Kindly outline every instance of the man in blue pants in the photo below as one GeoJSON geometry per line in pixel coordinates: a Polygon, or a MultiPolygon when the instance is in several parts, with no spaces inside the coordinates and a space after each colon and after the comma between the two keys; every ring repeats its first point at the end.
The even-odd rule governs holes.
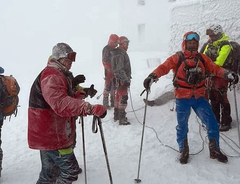
{"type": "Polygon", "coordinates": [[[144,81],[144,86],[147,90],[150,89],[151,82],[168,73],[172,69],[174,73],[173,84],[175,88],[174,92],[176,100],[176,107],[178,124],[177,127],[177,141],[179,146],[180,156],[179,160],[181,164],[187,164],[189,156],[188,135],[188,121],[191,111],[191,107],[206,126],[209,140],[209,144],[210,158],[226,163],[229,159],[220,151],[219,140],[219,125],[209,104],[205,97],[205,90],[204,86],[205,82],[205,74],[206,70],[219,77],[224,78],[234,83],[238,83],[238,76],[234,73],[223,68],[213,63],[210,58],[205,55],[198,53],[199,39],[199,35],[195,32],[186,32],[183,38],[182,47],[182,51],[171,56],[162,64],[157,67],[144,81]]]}

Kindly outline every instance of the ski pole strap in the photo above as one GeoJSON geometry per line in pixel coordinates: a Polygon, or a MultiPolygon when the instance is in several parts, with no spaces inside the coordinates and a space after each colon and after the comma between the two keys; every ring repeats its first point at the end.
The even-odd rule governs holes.
{"type": "Polygon", "coordinates": [[[95,116],[93,116],[92,127],[92,131],[93,133],[97,133],[98,132],[98,128],[97,125],[101,125],[102,123],[99,117],[95,116]]]}

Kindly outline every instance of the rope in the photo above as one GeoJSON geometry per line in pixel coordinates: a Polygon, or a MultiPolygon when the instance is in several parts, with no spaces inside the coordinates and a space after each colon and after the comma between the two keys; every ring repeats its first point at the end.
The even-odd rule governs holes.
{"type": "MultiPolygon", "coordinates": [[[[168,145],[163,143],[159,137],[157,131],[152,127],[145,125],[146,128],[150,129],[154,132],[157,139],[160,144],[161,145],[168,148],[173,149],[171,150],[178,152],[178,153],[180,152],[176,149],[168,145]]],[[[139,120],[136,114],[136,110],[134,110],[133,104],[132,97],[130,89],[129,90],[130,98],[132,110],[131,112],[133,112],[136,119],[139,124],[143,125],[139,120]]],[[[201,150],[195,153],[191,153],[190,155],[196,155],[203,151],[204,147],[204,142],[203,140],[202,147],[203,148],[199,149],[201,150]]],[[[201,129],[201,125],[199,125],[199,131],[202,141],[203,139],[201,135],[201,131],[200,133],[201,129]]],[[[143,108],[140,108],[137,110],[141,109],[143,108]]]]}

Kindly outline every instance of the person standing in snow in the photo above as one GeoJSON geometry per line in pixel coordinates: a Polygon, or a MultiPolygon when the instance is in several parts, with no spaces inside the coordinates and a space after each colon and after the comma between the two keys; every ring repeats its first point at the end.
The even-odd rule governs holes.
{"type": "Polygon", "coordinates": [[[103,94],[103,104],[106,108],[111,109],[109,108],[114,107],[114,102],[115,94],[114,96],[115,90],[114,81],[114,77],[111,65],[111,51],[113,51],[117,46],[119,37],[115,34],[111,34],[109,38],[108,44],[103,48],[102,55],[102,61],[104,68],[105,80],[105,84],[103,94]],[[111,105],[109,105],[109,96],[110,94],[110,99],[111,105]]]}
{"type": "Polygon", "coordinates": [[[94,115],[101,118],[104,118],[107,112],[105,107],[101,105],[92,105],[76,97],[73,91],[72,84],[72,73],[69,71],[75,59],[76,54],[68,44],[64,43],[57,43],[52,50],[52,58],[47,65],[37,77],[34,82],[31,88],[29,100],[28,117],[28,144],[30,148],[40,150],[40,154],[42,167],[37,184],[54,183],[66,183],[70,184],[78,179],[78,174],[80,174],[82,170],[79,166],[73,151],[74,142],[76,133],[75,128],[76,130],[75,120],[77,116],[81,116],[94,115]],[[59,172],[55,180],[53,177],[53,167],[59,167],[59,172]]]}
{"type": "MultiPolygon", "coordinates": [[[[2,164],[3,156],[3,152],[1,146],[2,142],[1,137],[1,132],[3,124],[3,110],[2,106],[4,105],[2,105],[3,99],[2,101],[3,95],[2,96],[3,88],[1,83],[1,79],[0,82],[0,176],[1,178],[2,164]]],[[[1,66],[0,69],[0,75],[4,73],[4,70],[1,66]]]]}
{"type": "Polygon", "coordinates": [[[116,80],[115,102],[114,105],[114,121],[118,121],[119,119],[119,125],[129,125],[130,123],[127,119],[125,110],[127,106],[128,94],[128,88],[130,88],[131,76],[131,68],[130,61],[129,57],[127,53],[129,42],[128,38],[124,36],[120,36],[122,37],[119,37],[119,47],[111,52],[112,55],[111,62],[113,73],[116,80]]]}
{"type": "MultiPolygon", "coordinates": [[[[232,120],[231,113],[231,107],[227,96],[228,86],[228,80],[219,77],[214,75],[211,75],[207,78],[206,83],[208,87],[208,97],[210,101],[211,106],[217,120],[220,125],[220,131],[228,131],[231,127],[232,120]]],[[[204,54],[206,55],[217,65],[227,69],[231,69],[232,55],[232,50],[229,42],[229,38],[223,31],[222,26],[217,24],[213,24],[206,30],[206,34],[209,36],[209,40],[206,45],[204,45],[202,49],[204,54]]]]}
{"type": "Polygon", "coordinates": [[[143,84],[146,90],[150,90],[150,88],[152,81],[156,80],[162,76],[167,74],[172,69],[175,75],[173,82],[175,88],[174,92],[176,100],[176,108],[178,124],[176,128],[177,132],[177,142],[179,146],[180,156],[179,160],[181,164],[187,164],[189,156],[188,135],[188,121],[192,108],[197,115],[206,126],[209,142],[210,158],[226,163],[229,159],[220,151],[219,140],[219,126],[209,103],[205,98],[205,90],[204,86],[205,80],[205,71],[207,70],[217,76],[231,81],[235,84],[238,80],[238,76],[234,73],[223,68],[213,63],[211,59],[204,54],[198,53],[199,41],[200,37],[197,33],[192,31],[185,34],[184,33],[182,45],[182,52],[178,52],[168,58],[164,63],[160,65],[144,80],[143,84]],[[180,58],[183,58],[182,63],[178,64],[180,58]]]}

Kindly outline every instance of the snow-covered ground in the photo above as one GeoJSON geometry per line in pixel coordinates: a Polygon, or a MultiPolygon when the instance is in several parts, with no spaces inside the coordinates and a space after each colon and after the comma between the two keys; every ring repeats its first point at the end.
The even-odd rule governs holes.
{"type": "MultiPolygon", "coordinates": [[[[200,123],[193,112],[189,120],[189,140],[191,156],[188,164],[182,166],[178,160],[179,153],[173,149],[178,150],[176,139],[176,134],[175,127],[177,123],[175,111],[170,111],[174,106],[174,100],[162,106],[148,107],[142,154],[142,158],[140,168],[140,178],[143,184],[157,184],[161,183],[168,184],[177,183],[193,184],[191,183],[204,184],[239,184],[240,180],[239,171],[240,166],[238,135],[235,109],[233,97],[233,92],[229,92],[229,97],[231,101],[233,121],[233,127],[229,132],[221,133],[221,137],[220,141],[222,150],[229,156],[229,162],[225,164],[209,158],[209,154],[206,136],[206,131],[202,128],[200,123]]],[[[157,62],[148,68],[146,58],[149,58],[149,54],[164,61],[166,57],[166,53],[129,53],[133,68],[132,82],[129,94],[129,104],[127,108],[127,116],[132,125],[128,126],[120,126],[113,121],[113,110],[109,110],[107,115],[103,120],[103,127],[110,165],[114,184],[132,184],[137,177],[138,165],[142,132],[142,126],[144,111],[144,105],[143,100],[146,94],[140,95],[143,89],[142,81],[157,66],[157,62]]],[[[2,134],[2,146],[4,153],[2,177],[0,180],[0,184],[30,184],[35,183],[38,178],[41,167],[39,151],[29,149],[27,142],[27,119],[28,97],[31,85],[38,73],[33,73],[30,75],[21,75],[16,72],[21,87],[19,112],[17,117],[12,117],[10,122],[6,120],[3,127],[2,134]]],[[[105,158],[101,141],[100,133],[93,134],[91,130],[91,125],[92,117],[84,118],[85,122],[86,155],[87,163],[87,176],[89,184],[107,184],[109,181],[105,158]]],[[[93,83],[98,91],[95,97],[86,100],[94,104],[102,102],[102,98],[97,99],[97,96],[101,95],[103,88],[103,76],[102,68],[91,69],[83,66],[84,70],[78,69],[87,76],[86,86],[93,83]]],[[[171,74],[160,78],[157,84],[153,84],[149,99],[153,99],[163,92],[171,88],[171,74]]],[[[75,149],[75,153],[81,167],[83,168],[83,162],[81,124],[77,128],[77,146],[75,149]]],[[[75,183],[84,184],[84,174],[81,174],[75,183]]],[[[72,68],[76,70],[75,63],[72,68]]]]}

